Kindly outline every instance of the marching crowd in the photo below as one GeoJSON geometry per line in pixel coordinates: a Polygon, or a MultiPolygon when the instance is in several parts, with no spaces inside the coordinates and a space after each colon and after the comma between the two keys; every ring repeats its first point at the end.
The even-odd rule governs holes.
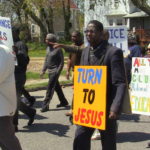
{"type": "MultiPolygon", "coordinates": [[[[88,42],[88,46],[84,47],[82,34],[78,31],[73,31],[71,37],[73,44],[71,45],[66,45],[57,43],[57,36],[51,33],[47,34],[45,41],[47,45],[45,61],[40,75],[42,77],[47,70],[49,79],[45,98],[41,107],[41,112],[45,112],[49,110],[49,106],[54,94],[55,90],[57,94],[60,102],[56,107],[65,107],[69,105],[58,80],[64,65],[64,58],[62,48],[70,54],[67,63],[67,69],[66,76],[68,80],[70,77],[70,71],[74,71],[74,65],[91,66],[107,66],[107,96],[106,103],[107,101],[106,116],[106,130],[97,130],[99,131],[102,143],[102,150],[116,150],[117,119],[118,119],[121,112],[125,91],[131,81],[131,77],[132,57],[150,57],[150,43],[144,52],[139,45],[137,37],[133,34],[128,36],[128,41],[129,53],[124,59],[123,52],[120,48],[115,47],[108,43],[109,33],[106,29],[105,31],[102,23],[96,20],[91,20],[88,24],[85,31],[85,35],[88,42]],[[128,85],[126,79],[127,77],[128,85]]],[[[25,43],[20,40],[19,35],[19,29],[13,26],[12,31],[14,44],[13,49],[13,53],[15,53],[17,65],[15,65],[14,56],[6,46],[0,45],[0,147],[4,150],[20,150],[22,149],[18,140],[14,133],[18,131],[18,111],[20,111],[27,115],[29,119],[28,124],[29,126],[33,124],[36,113],[36,110],[32,107],[36,101],[34,97],[30,95],[28,91],[25,88],[27,66],[29,63],[30,59],[28,55],[28,48],[25,43]],[[29,105],[25,104],[20,100],[22,95],[27,98],[29,105]]],[[[73,150],[90,150],[91,144],[91,138],[94,132],[94,128],[87,127],[78,125],[77,127],[73,144],[73,150]]],[[[72,117],[72,109],[73,105],[71,103],[71,110],[65,114],[72,117]]]]}

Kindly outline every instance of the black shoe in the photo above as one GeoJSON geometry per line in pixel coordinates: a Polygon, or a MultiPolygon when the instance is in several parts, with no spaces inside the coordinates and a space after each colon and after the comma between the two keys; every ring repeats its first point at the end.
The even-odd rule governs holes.
{"type": "Polygon", "coordinates": [[[29,119],[28,124],[28,126],[31,126],[34,121],[36,113],[36,112],[35,108],[34,111],[32,115],[29,119]]]}
{"type": "Polygon", "coordinates": [[[61,103],[56,105],[57,108],[61,107],[65,107],[68,106],[68,102],[64,103],[61,103]]]}
{"type": "Polygon", "coordinates": [[[36,100],[35,97],[31,96],[29,100],[29,107],[32,107],[34,104],[36,100]]]}
{"type": "Polygon", "coordinates": [[[49,111],[49,107],[47,106],[45,107],[44,107],[39,111],[44,112],[45,112],[49,111]]]}

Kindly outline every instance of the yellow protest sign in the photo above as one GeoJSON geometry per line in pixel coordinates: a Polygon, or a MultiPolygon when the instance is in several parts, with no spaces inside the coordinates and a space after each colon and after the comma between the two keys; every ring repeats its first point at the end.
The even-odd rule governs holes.
{"type": "Polygon", "coordinates": [[[74,95],[73,114],[73,120],[74,124],[76,124],[94,128],[105,130],[106,122],[106,66],[75,66],[74,75],[74,95]]]}

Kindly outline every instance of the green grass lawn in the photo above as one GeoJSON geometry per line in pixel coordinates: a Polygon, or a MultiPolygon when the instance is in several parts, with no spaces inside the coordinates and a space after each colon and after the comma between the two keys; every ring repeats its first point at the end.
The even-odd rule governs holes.
{"type": "MultiPolygon", "coordinates": [[[[47,82],[45,82],[36,84],[27,85],[24,87],[28,90],[33,90],[45,87],[47,87],[48,82],[47,84],[47,82]]],[[[64,81],[60,81],[60,83],[61,85],[72,84],[72,80],[68,80],[64,81]]]]}
{"type": "MultiPolygon", "coordinates": [[[[40,79],[40,73],[34,72],[27,72],[26,74],[27,80],[31,80],[32,79],[37,80],[35,79],[40,79]]],[[[62,70],[61,73],[62,76],[65,76],[66,74],[66,70],[62,70]]],[[[44,79],[48,78],[48,73],[46,73],[43,78],[46,78],[44,79]]]]}
{"type": "MultiPolygon", "coordinates": [[[[29,56],[32,57],[45,57],[46,53],[46,47],[47,47],[45,43],[34,42],[31,42],[27,43],[27,45],[29,49],[29,56]]],[[[59,42],[61,43],[69,45],[71,44],[71,42],[67,42],[63,41],[64,42],[59,42]]],[[[68,53],[64,52],[64,51],[63,49],[64,56],[68,56],[68,53]]]]}
{"type": "MultiPolygon", "coordinates": [[[[46,87],[48,83],[46,82],[42,82],[44,83],[39,83],[27,85],[24,87],[28,90],[34,90],[38,88],[38,89],[41,88],[46,87]]],[[[40,79],[40,74],[35,72],[28,72],[26,73],[27,77],[27,80],[33,80],[31,79],[37,80],[35,79],[40,79]]],[[[72,84],[72,79],[68,80],[62,81],[60,83],[61,85],[72,84]]],[[[64,76],[66,75],[66,70],[62,70],[61,75],[64,76]]],[[[48,73],[46,73],[43,78],[46,78],[44,79],[48,78],[48,73]]]]}

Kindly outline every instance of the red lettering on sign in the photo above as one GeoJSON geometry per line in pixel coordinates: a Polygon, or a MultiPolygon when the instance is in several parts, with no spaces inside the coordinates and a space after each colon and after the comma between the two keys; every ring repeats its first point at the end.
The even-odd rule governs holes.
{"type": "Polygon", "coordinates": [[[74,118],[75,122],[78,122],[82,124],[84,123],[87,124],[91,124],[93,126],[101,126],[102,124],[102,118],[104,114],[102,111],[97,111],[89,109],[82,108],[78,108],[78,110],[77,114],[74,115],[74,118]]]}
{"type": "Polygon", "coordinates": [[[80,122],[83,123],[84,123],[84,121],[86,109],[82,108],[84,109],[81,109],[80,122]]]}
{"type": "Polygon", "coordinates": [[[97,126],[101,126],[102,122],[101,116],[102,117],[103,116],[103,112],[99,112],[98,117],[99,121],[97,122],[97,126]]]}
{"type": "Polygon", "coordinates": [[[86,115],[87,119],[86,117],[85,122],[87,125],[90,121],[90,118],[91,110],[88,110],[87,113],[87,117],[86,115]]]}
{"type": "Polygon", "coordinates": [[[139,62],[138,58],[136,58],[134,63],[134,67],[137,65],[138,68],[140,66],[140,62],[139,62]]]}
{"type": "Polygon", "coordinates": [[[96,113],[93,109],[91,119],[91,124],[94,125],[95,125],[97,117],[97,110],[96,113]]]}
{"type": "Polygon", "coordinates": [[[76,122],[78,122],[80,114],[80,107],[78,110],[78,114],[74,116],[76,122]]]}

